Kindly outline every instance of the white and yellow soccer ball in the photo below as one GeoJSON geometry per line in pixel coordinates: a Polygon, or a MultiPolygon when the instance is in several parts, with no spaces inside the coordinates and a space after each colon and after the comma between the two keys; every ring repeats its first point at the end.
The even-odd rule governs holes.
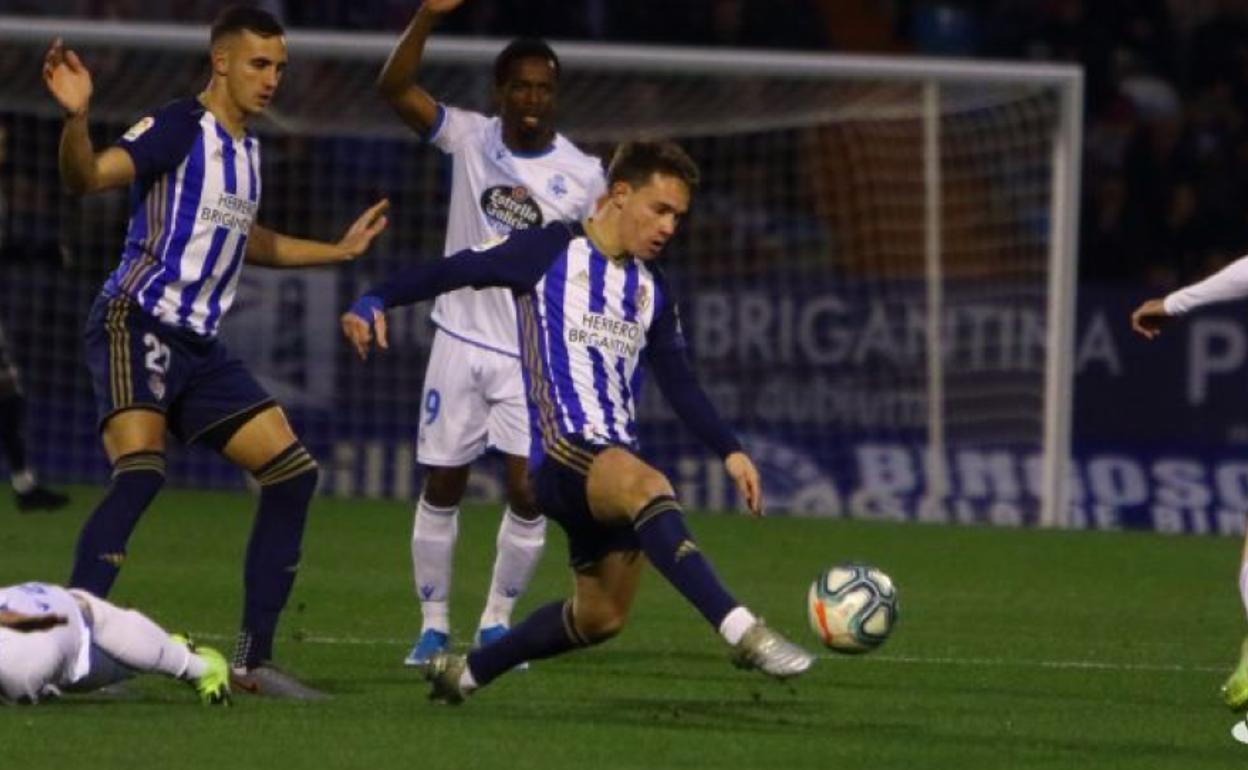
{"type": "Polygon", "coordinates": [[[825,646],[838,653],[855,654],[868,652],[878,647],[887,639],[898,617],[898,592],[891,578],[878,568],[866,564],[844,563],[831,567],[820,574],[810,587],[807,601],[808,617],[812,630],[825,646]]]}

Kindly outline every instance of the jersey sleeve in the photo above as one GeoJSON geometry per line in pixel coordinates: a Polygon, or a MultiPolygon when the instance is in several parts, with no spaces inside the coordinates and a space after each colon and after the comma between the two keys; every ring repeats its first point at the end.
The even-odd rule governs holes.
{"type": "Polygon", "coordinates": [[[129,154],[136,168],[136,175],[140,178],[156,176],[176,168],[185,158],[192,144],[201,132],[197,116],[203,113],[194,109],[185,102],[175,102],[142,118],[128,129],[115,144],[129,154]]]}
{"type": "Polygon", "coordinates": [[[658,282],[657,300],[661,303],[647,336],[647,344],[644,350],[647,365],[662,393],[677,415],[701,442],[722,458],[741,450],[741,444],[729,427],[725,424],[699,382],[688,355],[688,347],[680,325],[678,308],[669,288],[658,282]]]}
{"type": "Polygon", "coordinates": [[[517,231],[497,241],[461,251],[444,258],[425,261],[369,290],[365,295],[379,298],[386,307],[401,306],[431,299],[439,295],[459,288],[470,287],[477,289],[495,287],[508,288],[519,295],[531,290],[546,272],[554,260],[566,247],[573,232],[561,223],[554,223],[543,228],[517,231]]]}
{"type": "Polygon", "coordinates": [[[1248,296],[1248,256],[1244,256],[1235,261],[1203,280],[1171,293],[1164,298],[1164,309],[1171,316],[1182,315],[1205,305],[1240,299],[1248,296]]]}
{"type": "Polygon", "coordinates": [[[447,154],[455,154],[472,143],[473,137],[480,136],[489,119],[480,113],[439,103],[435,121],[428,134],[428,141],[447,154]]]}

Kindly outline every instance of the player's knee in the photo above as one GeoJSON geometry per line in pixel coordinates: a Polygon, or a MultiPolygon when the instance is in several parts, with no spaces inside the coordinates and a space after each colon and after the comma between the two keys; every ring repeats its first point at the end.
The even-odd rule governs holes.
{"type": "Polygon", "coordinates": [[[431,505],[438,507],[453,507],[458,505],[463,497],[467,482],[469,469],[465,467],[448,468],[444,467],[429,467],[427,472],[422,493],[423,498],[431,505]]]}
{"type": "Polygon", "coordinates": [[[508,504],[512,512],[522,519],[529,520],[535,520],[541,516],[532,487],[527,480],[517,485],[509,485],[507,492],[508,504]]]}
{"type": "Polygon", "coordinates": [[[159,451],[139,451],[119,456],[113,465],[111,485],[114,491],[135,499],[136,503],[150,501],[159,491],[165,482],[166,464],[164,453],[159,451]]]}
{"type": "Polygon", "coordinates": [[[575,613],[575,623],[578,632],[590,646],[600,644],[618,635],[626,626],[628,618],[628,610],[613,604],[601,604],[588,608],[578,606],[575,613]]]}
{"type": "Polygon", "coordinates": [[[673,486],[664,474],[652,468],[647,468],[638,474],[631,487],[633,508],[639,509],[650,501],[657,497],[663,496],[674,497],[675,493],[673,486]]]}
{"type": "Polygon", "coordinates": [[[318,463],[301,443],[296,441],[252,474],[261,488],[262,495],[279,495],[289,499],[293,503],[306,505],[315,493],[319,480],[320,471],[318,463]]]}
{"type": "Polygon", "coordinates": [[[618,635],[625,627],[627,620],[627,615],[609,615],[605,616],[595,616],[583,624],[578,618],[578,630],[590,645],[596,645],[601,644],[618,635]]]}

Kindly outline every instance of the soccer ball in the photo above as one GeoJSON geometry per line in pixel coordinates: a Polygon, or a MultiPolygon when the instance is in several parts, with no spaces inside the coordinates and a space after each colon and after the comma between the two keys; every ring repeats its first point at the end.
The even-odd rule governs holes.
{"type": "Polygon", "coordinates": [[[857,654],[870,651],[881,645],[888,636],[897,618],[898,610],[898,594],[890,577],[878,568],[864,564],[847,563],[834,566],[824,571],[810,586],[807,605],[809,622],[814,633],[828,648],[840,653],[857,654]]]}

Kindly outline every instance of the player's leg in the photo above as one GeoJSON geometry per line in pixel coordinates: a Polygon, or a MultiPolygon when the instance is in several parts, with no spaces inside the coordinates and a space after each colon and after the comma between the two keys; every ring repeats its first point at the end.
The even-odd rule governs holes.
{"type": "Polygon", "coordinates": [[[107,596],[127,556],[127,543],[141,516],[163,486],[165,479],[165,414],[148,409],[135,408],[114,414],[104,425],[102,439],[112,470],[108,489],[80,531],[69,583],[71,587],[84,589],[98,596],[107,596]]]}
{"type": "Polygon", "coordinates": [[[478,625],[477,644],[489,644],[506,632],[516,603],[528,587],[545,546],[546,519],[540,512],[529,482],[528,463],[531,437],[522,371],[518,359],[493,353],[493,362],[487,375],[485,385],[490,406],[488,420],[488,444],[504,453],[507,505],[502,515],[496,538],[496,554],[487,601],[478,625]]]}
{"type": "Polygon", "coordinates": [[[516,603],[527,589],[545,547],[546,518],[541,515],[533,498],[528,479],[527,458],[509,454],[505,458],[506,490],[508,504],[503,513],[496,538],[496,556],[486,603],[478,624],[477,645],[489,644],[507,632],[516,603]]]}
{"type": "Polygon", "coordinates": [[[644,561],[638,551],[609,552],[595,562],[576,570],[574,598],[550,602],[536,610],[494,643],[475,649],[466,656],[439,655],[430,670],[433,700],[455,703],[523,662],[547,658],[604,642],[618,634],[625,625],[637,591],[644,561]]]}
{"type": "Polygon", "coordinates": [[[773,676],[784,677],[803,673],[813,662],[813,657],[766,627],[728,592],[697,545],[684,520],[684,514],[670,483],[664,475],[625,449],[613,447],[596,454],[589,469],[586,485],[589,507],[596,520],[608,526],[630,521],[642,550],[653,565],[707,620],[731,646],[737,649],[739,663],[748,667],[756,667],[773,676]]]}
{"type": "Polygon", "coordinates": [[[250,472],[260,487],[259,500],[245,558],[244,573],[244,610],[239,636],[232,662],[237,687],[251,692],[304,699],[324,698],[323,694],[303,686],[271,666],[277,623],[292,591],[300,563],[301,547],[309,507],[318,483],[319,471],[316,461],[296,437],[280,407],[269,403],[253,414],[245,413],[244,421],[237,427],[221,424],[214,437],[203,437],[210,446],[220,445],[220,453],[236,465],[250,472]]]}
{"type": "Polygon", "coordinates": [[[469,478],[469,466],[486,448],[488,407],[479,384],[481,349],[438,331],[435,335],[425,373],[416,459],[425,470],[424,485],[414,513],[411,547],[414,583],[421,610],[421,633],[404,660],[407,666],[422,666],[448,646],[450,635],[449,606],[454,550],[458,534],[459,507],[469,478]]]}
{"type": "Polygon", "coordinates": [[[128,300],[99,298],[91,310],[84,340],[84,351],[91,378],[104,449],[113,469],[108,490],[80,531],[69,585],[101,597],[107,596],[126,557],[128,540],[139,519],[164,484],[166,413],[167,405],[176,401],[191,364],[187,353],[155,323],[140,317],[128,300]]]}
{"type": "Polygon", "coordinates": [[[40,485],[29,462],[25,432],[25,414],[26,404],[16,367],[9,352],[2,327],[0,330],[0,451],[7,464],[18,510],[25,511],[58,509],[68,503],[68,496],[40,485]]]}
{"type": "Polygon", "coordinates": [[[301,699],[326,697],[270,665],[278,619],[291,593],[297,573],[309,505],[318,484],[319,470],[315,460],[297,439],[282,410],[242,364],[219,341],[202,352],[176,411],[170,414],[170,430],[189,444],[200,444],[215,451],[252,476],[259,486],[259,499],[244,563],[243,617],[232,661],[235,689],[301,699]]]}
{"type": "MultiPolygon", "coordinates": [[[[193,649],[185,638],[172,636],[145,615],[135,610],[121,608],[84,591],[72,590],[72,594],[83,612],[91,629],[92,643],[110,659],[133,671],[161,674],[190,683],[206,704],[229,703],[229,670],[224,658],[214,649],[203,647],[193,649]]],[[[111,682],[93,680],[92,687],[102,686],[111,682]]]]}
{"type": "Polygon", "coordinates": [[[421,632],[403,662],[409,666],[425,666],[433,656],[447,648],[450,642],[449,597],[452,575],[454,547],[457,540],[459,507],[469,476],[469,466],[452,467],[426,466],[424,484],[415,510],[410,547],[414,584],[421,611],[421,632]]]}
{"type": "MultiPolygon", "coordinates": [[[[1240,658],[1236,667],[1220,688],[1224,702],[1232,709],[1238,711],[1248,706],[1248,636],[1241,643],[1240,658]]],[[[1241,555],[1241,561],[1238,582],[1241,599],[1246,613],[1248,613],[1248,535],[1245,540],[1241,555]]]]}

